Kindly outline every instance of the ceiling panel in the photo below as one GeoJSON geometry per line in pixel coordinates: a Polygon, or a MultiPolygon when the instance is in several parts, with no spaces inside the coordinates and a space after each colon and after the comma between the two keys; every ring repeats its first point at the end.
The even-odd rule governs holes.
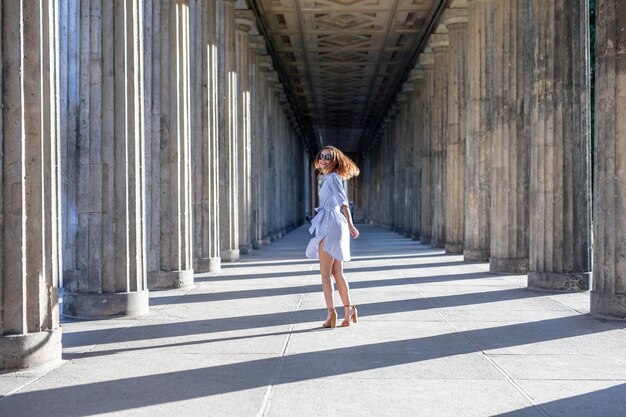
{"type": "Polygon", "coordinates": [[[348,152],[357,152],[369,138],[397,92],[414,59],[416,50],[420,45],[445,0],[250,0],[271,41],[275,59],[284,76],[287,89],[299,111],[307,112],[305,132],[310,132],[315,147],[332,143],[348,152]]]}

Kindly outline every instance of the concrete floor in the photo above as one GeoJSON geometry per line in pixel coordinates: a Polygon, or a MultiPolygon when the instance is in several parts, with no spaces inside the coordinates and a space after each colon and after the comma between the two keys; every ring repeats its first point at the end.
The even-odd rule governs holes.
{"type": "Polygon", "coordinates": [[[526,277],[488,274],[488,265],[463,263],[462,256],[451,256],[377,227],[360,225],[361,237],[352,244],[354,260],[345,264],[354,303],[359,304],[360,322],[348,328],[320,329],[325,313],[316,263],[302,257],[308,238],[306,226],[224,268],[220,275],[197,275],[197,286],[190,291],[152,292],[149,317],[95,321],[63,321],[64,363],[42,370],[0,374],[0,417],[37,416],[383,416],[513,416],[626,417],[626,323],[596,320],[589,317],[589,294],[554,294],[525,290],[526,277]]]}

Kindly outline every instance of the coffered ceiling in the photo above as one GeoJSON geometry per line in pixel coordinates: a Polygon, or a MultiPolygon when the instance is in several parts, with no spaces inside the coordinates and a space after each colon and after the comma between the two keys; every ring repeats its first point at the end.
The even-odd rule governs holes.
{"type": "Polygon", "coordinates": [[[422,46],[447,0],[248,0],[270,44],[270,50],[298,113],[309,143],[316,149],[324,145],[333,144],[348,152],[360,152],[371,137],[398,91],[415,61],[416,53],[422,46]]]}

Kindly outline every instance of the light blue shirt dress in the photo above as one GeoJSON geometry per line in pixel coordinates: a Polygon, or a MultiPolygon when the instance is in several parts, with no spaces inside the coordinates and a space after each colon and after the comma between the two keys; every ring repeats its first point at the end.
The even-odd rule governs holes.
{"type": "Polygon", "coordinates": [[[324,180],[319,193],[320,207],[315,209],[317,213],[312,220],[312,225],[309,230],[310,233],[316,235],[310,241],[306,249],[306,258],[319,259],[318,247],[320,242],[324,239],[324,250],[333,258],[342,261],[350,261],[350,235],[347,220],[341,211],[341,207],[348,204],[347,196],[343,187],[341,178],[335,173],[331,173],[324,180]]]}

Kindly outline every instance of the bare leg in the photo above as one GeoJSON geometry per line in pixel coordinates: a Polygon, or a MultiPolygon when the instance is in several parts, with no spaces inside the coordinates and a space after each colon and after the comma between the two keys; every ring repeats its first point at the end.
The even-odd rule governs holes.
{"type": "MultiPolygon", "coordinates": [[[[323,250],[324,246],[324,240],[322,240],[319,245],[318,249],[319,253],[320,267],[320,271],[322,280],[322,284],[325,302],[328,309],[334,308],[333,289],[331,278],[331,273],[332,271],[334,258],[331,257],[328,253],[323,250]]],[[[330,311],[329,316],[330,318],[330,311]]]]}
{"type": "Polygon", "coordinates": [[[351,301],[349,291],[349,285],[344,275],[343,270],[343,261],[334,260],[332,267],[332,274],[335,279],[340,297],[344,306],[344,316],[347,321],[352,313],[351,305],[351,301]]]}

